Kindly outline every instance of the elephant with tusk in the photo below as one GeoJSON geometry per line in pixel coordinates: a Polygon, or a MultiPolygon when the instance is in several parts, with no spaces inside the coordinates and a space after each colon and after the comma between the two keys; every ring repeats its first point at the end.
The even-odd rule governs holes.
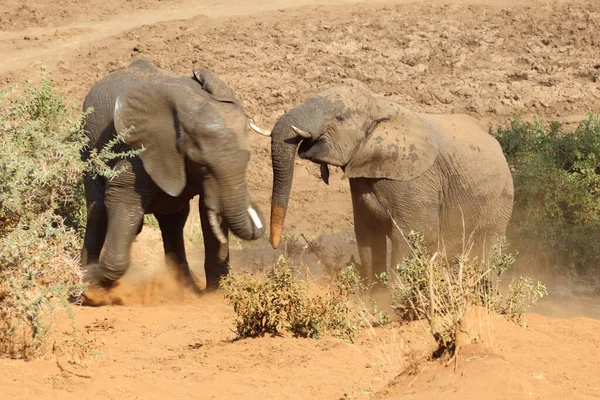
{"type": "Polygon", "coordinates": [[[114,151],[121,154],[131,149],[142,150],[137,157],[112,160],[110,166],[124,171],[112,179],[84,175],[87,209],[87,223],[81,259],[85,279],[92,289],[87,296],[91,304],[94,290],[107,291],[128,269],[132,242],[142,229],[144,214],[152,213],[156,216],[162,234],[165,254],[177,265],[183,282],[197,289],[187,263],[183,235],[183,229],[190,210],[189,202],[196,195],[200,196],[199,209],[205,247],[205,270],[208,290],[217,288],[221,277],[228,273],[229,262],[228,231],[245,240],[255,240],[262,236],[265,229],[261,212],[251,200],[247,189],[245,176],[250,155],[246,113],[231,89],[211,71],[203,68],[195,69],[191,77],[179,77],[159,69],[146,59],[133,61],[126,69],[113,72],[95,84],[85,99],[84,109],[93,108],[86,120],[84,130],[90,145],[81,153],[84,160],[90,159],[93,149],[100,150],[119,133],[126,132],[124,143],[117,145],[114,151]]]}
{"type": "Polygon", "coordinates": [[[450,257],[466,251],[466,241],[477,251],[489,247],[497,235],[504,235],[512,213],[513,201],[513,184],[508,165],[498,142],[474,119],[465,115],[431,115],[412,112],[400,105],[375,96],[363,87],[337,86],[316,94],[279,118],[271,132],[253,125],[252,129],[271,137],[273,181],[270,242],[275,249],[279,246],[293,178],[295,154],[321,165],[321,177],[328,184],[330,166],[340,167],[349,180],[353,207],[355,233],[361,262],[360,270],[363,277],[370,281],[387,269],[387,237],[392,241],[391,262],[394,267],[408,254],[406,235],[411,230],[421,231],[433,251],[443,248],[450,257]]]}

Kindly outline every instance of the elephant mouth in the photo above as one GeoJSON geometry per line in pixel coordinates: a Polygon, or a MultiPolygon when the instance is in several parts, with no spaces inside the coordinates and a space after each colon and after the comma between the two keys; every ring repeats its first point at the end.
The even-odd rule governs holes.
{"type": "Polygon", "coordinates": [[[302,159],[310,159],[311,156],[313,156],[314,149],[315,143],[316,145],[319,140],[322,140],[320,138],[316,139],[305,139],[301,141],[298,150],[298,156],[302,159]]]}
{"type": "Polygon", "coordinates": [[[309,151],[313,144],[312,141],[307,140],[303,140],[300,144],[299,148],[298,149],[298,154],[300,158],[305,159],[305,156],[308,151],[309,151]]]}

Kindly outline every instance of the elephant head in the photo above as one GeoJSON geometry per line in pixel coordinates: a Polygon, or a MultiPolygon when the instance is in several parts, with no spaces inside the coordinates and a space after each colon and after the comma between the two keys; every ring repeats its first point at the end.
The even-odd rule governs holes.
{"type": "Polygon", "coordinates": [[[253,240],[261,237],[265,229],[259,209],[252,204],[247,189],[245,175],[250,155],[250,149],[246,126],[247,122],[245,111],[235,98],[232,90],[213,73],[206,69],[194,70],[194,79],[184,78],[164,78],[157,68],[144,61],[132,64],[145,79],[139,79],[118,97],[114,109],[114,123],[116,131],[121,133],[132,127],[132,131],[127,131],[124,142],[135,149],[142,149],[140,156],[145,170],[160,189],[172,196],[179,196],[184,190],[189,181],[202,183],[204,190],[203,200],[208,209],[212,228],[218,239],[223,242],[225,238],[219,228],[217,213],[224,218],[235,235],[246,240],[253,240]]]}
{"type": "Polygon", "coordinates": [[[383,99],[375,98],[367,89],[342,86],[337,86],[319,93],[280,117],[271,132],[252,126],[254,130],[266,135],[271,135],[273,180],[270,242],[275,249],[279,246],[293,178],[295,153],[297,149],[300,157],[321,164],[321,177],[328,184],[328,165],[342,167],[347,178],[382,178],[398,180],[409,180],[419,175],[431,167],[438,154],[437,145],[425,126],[417,116],[404,108],[383,99]]]}

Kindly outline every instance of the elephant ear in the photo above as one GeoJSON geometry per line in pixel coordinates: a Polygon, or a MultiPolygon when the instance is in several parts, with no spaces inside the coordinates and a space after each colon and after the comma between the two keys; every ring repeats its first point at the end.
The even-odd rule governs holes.
{"type": "Polygon", "coordinates": [[[433,165],[439,152],[437,143],[421,120],[415,115],[407,110],[399,108],[392,116],[376,124],[349,163],[345,168],[345,173],[344,177],[349,178],[363,177],[368,178],[383,178],[401,181],[407,181],[417,177],[424,173],[433,165]]]}
{"type": "Polygon", "coordinates": [[[135,149],[144,149],[139,155],[146,171],[157,185],[165,192],[175,197],[181,193],[186,183],[184,155],[179,151],[177,144],[177,137],[182,134],[176,111],[171,94],[172,90],[161,84],[149,84],[138,86],[118,97],[114,109],[114,124],[117,133],[122,133],[133,126],[133,131],[128,133],[123,141],[135,149]]]}
{"type": "Polygon", "coordinates": [[[212,98],[218,101],[223,102],[236,103],[237,101],[233,90],[226,84],[211,70],[204,68],[198,68],[193,70],[194,78],[201,84],[203,89],[210,94],[212,98]]]}

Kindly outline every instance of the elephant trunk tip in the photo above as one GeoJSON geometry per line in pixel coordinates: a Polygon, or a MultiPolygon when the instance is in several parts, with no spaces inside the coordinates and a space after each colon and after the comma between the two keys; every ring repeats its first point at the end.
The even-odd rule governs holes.
{"type": "Polygon", "coordinates": [[[276,249],[279,247],[281,240],[281,236],[283,228],[283,224],[285,216],[285,207],[278,205],[273,205],[271,211],[270,242],[273,248],[276,249]]]}

